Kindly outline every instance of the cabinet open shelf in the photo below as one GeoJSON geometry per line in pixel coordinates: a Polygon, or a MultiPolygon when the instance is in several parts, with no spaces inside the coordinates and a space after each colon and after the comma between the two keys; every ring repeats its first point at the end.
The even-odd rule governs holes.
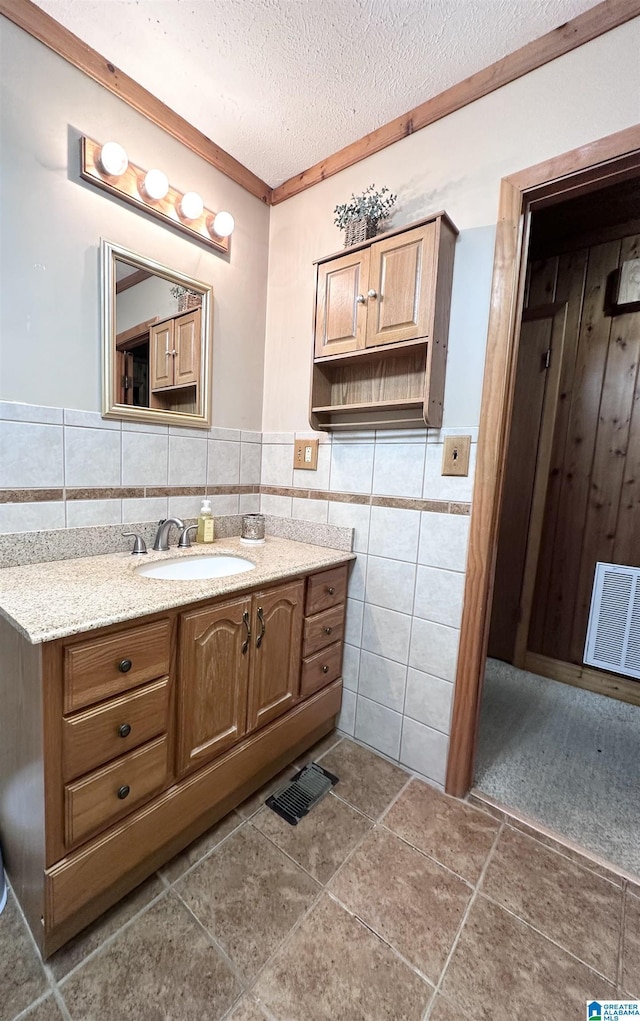
{"type": "Polygon", "coordinates": [[[371,424],[388,425],[389,413],[396,413],[389,420],[397,425],[425,425],[424,410],[425,379],[428,362],[428,343],[423,340],[420,344],[412,344],[407,349],[390,348],[380,351],[365,352],[365,356],[349,355],[316,361],[314,365],[312,394],[314,401],[310,412],[317,428],[346,428],[360,423],[362,417],[371,424]]]}

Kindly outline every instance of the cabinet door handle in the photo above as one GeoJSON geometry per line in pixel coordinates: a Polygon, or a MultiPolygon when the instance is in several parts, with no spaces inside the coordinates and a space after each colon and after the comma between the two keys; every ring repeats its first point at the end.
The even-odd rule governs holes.
{"type": "Polygon", "coordinates": [[[332,628],[331,626],[328,626],[324,628],[324,632],[328,635],[330,635],[331,634],[333,629],[332,628]]]}
{"type": "Polygon", "coordinates": [[[366,299],[364,295],[360,294],[358,294],[356,298],[356,303],[362,304],[366,304],[366,299]]]}
{"type": "Polygon", "coordinates": [[[322,670],[323,674],[327,674],[329,671],[329,667],[328,665],[324,665],[322,668],[322,670]]]}
{"type": "Polygon", "coordinates": [[[126,799],[130,792],[130,787],[127,785],[122,785],[118,790],[117,795],[118,799],[122,800],[126,799]]]}
{"type": "Polygon", "coordinates": [[[247,653],[251,636],[250,620],[248,611],[244,611],[242,619],[244,625],[246,629],[246,638],[242,645],[241,651],[243,655],[247,653]]]}
{"type": "Polygon", "coordinates": [[[264,636],[266,631],[266,624],[264,618],[263,611],[262,607],[258,607],[257,614],[261,626],[261,630],[256,640],[256,647],[260,648],[264,636]]]}
{"type": "Polygon", "coordinates": [[[378,297],[377,291],[371,288],[368,292],[368,297],[372,299],[374,299],[378,297]]]}
{"type": "Polygon", "coordinates": [[[131,731],[131,726],[127,723],[123,723],[118,729],[118,733],[121,738],[125,738],[129,735],[131,731]]]}
{"type": "Polygon", "coordinates": [[[331,586],[327,586],[326,590],[329,595],[331,595],[331,596],[335,594],[335,588],[331,586]]]}
{"type": "Polygon", "coordinates": [[[132,661],[129,659],[124,659],[119,662],[118,666],[118,670],[123,673],[129,672],[132,666],[132,661]]]}

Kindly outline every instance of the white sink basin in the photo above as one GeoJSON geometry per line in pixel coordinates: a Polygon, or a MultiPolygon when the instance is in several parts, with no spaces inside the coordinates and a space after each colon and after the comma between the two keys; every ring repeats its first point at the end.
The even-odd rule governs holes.
{"type": "Polygon", "coordinates": [[[230,555],[199,555],[201,556],[181,557],[169,559],[158,562],[141,565],[136,568],[136,573],[145,577],[174,580],[190,580],[220,578],[246,572],[255,569],[255,564],[241,557],[230,555]]]}

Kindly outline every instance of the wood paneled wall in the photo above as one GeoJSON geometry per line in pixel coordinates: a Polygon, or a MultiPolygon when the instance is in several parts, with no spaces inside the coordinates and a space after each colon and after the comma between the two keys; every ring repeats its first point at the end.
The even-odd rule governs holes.
{"type": "Polygon", "coordinates": [[[615,315],[609,304],[610,279],[623,260],[640,257],[640,235],[636,234],[531,263],[527,308],[565,300],[568,304],[567,327],[542,533],[528,646],[529,650],[565,662],[582,663],[595,565],[598,560],[640,567],[640,386],[638,370],[640,359],[640,312],[615,315]]]}

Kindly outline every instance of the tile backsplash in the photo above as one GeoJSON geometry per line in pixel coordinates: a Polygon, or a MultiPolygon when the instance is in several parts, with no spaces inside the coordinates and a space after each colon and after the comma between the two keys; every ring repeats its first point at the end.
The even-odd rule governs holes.
{"type": "Polygon", "coordinates": [[[0,402],[0,533],[114,524],[157,519],[169,515],[196,517],[205,491],[211,497],[214,514],[233,514],[258,511],[261,462],[261,433],[217,428],[203,430],[105,420],[97,413],[0,402]]]}
{"type": "Polygon", "coordinates": [[[359,556],[350,573],[343,673],[345,690],[339,728],[440,786],[444,785],[464,586],[477,429],[359,431],[320,435],[317,472],[292,468],[295,437],[308,437],[312,433],[263,433],[214,427],[208,430],[106,421],[95,413],[0,402],[0,534],[44,530],[115,526],[137,522],[153,522],[168,515],[195,518],[203,495],[210,495],[215,515],[231,516],[260,510],[268,516],[271,533],[301,539],[303,522],[306,541],[330,542],[331,526],[354,528],[353,549],[359,556]],[[471,461],[469,477],[441,476],[443,441],[446,433],[471,435],[471,461]]]}

